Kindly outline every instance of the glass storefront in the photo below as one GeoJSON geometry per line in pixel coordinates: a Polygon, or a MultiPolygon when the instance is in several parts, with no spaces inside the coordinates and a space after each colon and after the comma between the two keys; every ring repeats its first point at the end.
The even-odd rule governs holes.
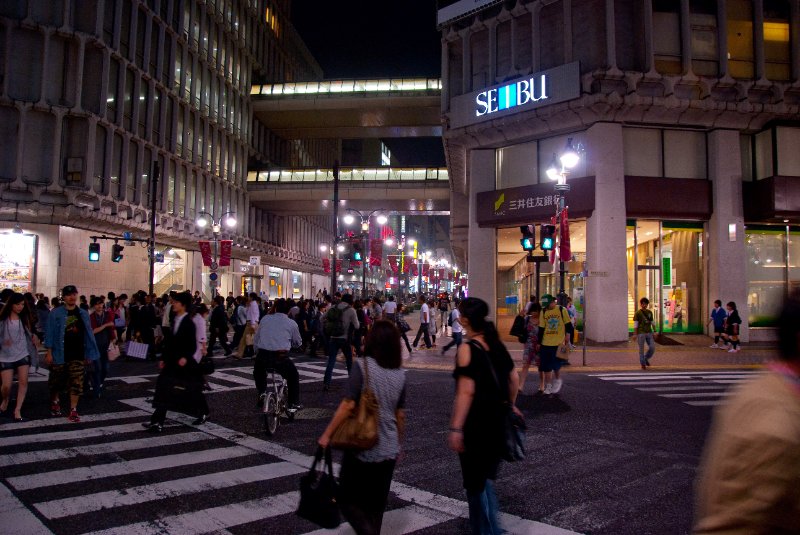
{"type": "Polygon", "coordinates": [[[276,299],[283,296],[283,287],[281,279],[283,270],[279,268],[269,267],[269,279],[268,296],[270,300],[276,299]]]}
{"type": "Polygon", "coordinates": [[[779,315],[785,297],[790,293],[800,288],[800,228],[790,227],[747,225],[745,233],[745,245],[747,258],[746,271],[748,286],[747,300],[748,312],[748,322],[750,327],[776,327],[779,315]]]}
{"type": "Polygon", "coordinates": [[[633,315],[638,308],[638,302],[643,296],[649,299],[660,333],[703,333],[704,317],[702,301],[703,289],[703,260],[702,223],[695,222],[643,220],[629,220],[626,233],[628,273],[628,307],[629,329],[633,330],[633,315]]]}
{"type": "Polygon", "coordinates": [[[19,293],[23,293],[32,291],[35,274],[35,265],[37,237],[31,234],[21,234],[9,232],[0,234],[0,289],[8,288],[19,293]]]}

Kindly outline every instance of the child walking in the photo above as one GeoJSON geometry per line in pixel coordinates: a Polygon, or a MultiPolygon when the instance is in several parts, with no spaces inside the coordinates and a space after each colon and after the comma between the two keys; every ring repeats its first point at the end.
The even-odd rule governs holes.
{"type": "Polygon", "coordinates": [[[718,348],[725,349],[725,344],[719,345],[720,339],[724,334],[725,326],[725,321],[727,317],[727,312],[722,307],[722,302],[719,300],[714,300],[714,307],[711,312],[708,324],[713,323],[714,327],[714,343],[709,347],[717,349],[718,348]]]}
{"type": "MultiPolygon", "coordinates": [[[[527,334],[523,355],[523,365],[520,374],[520,381],[519,392],[522,393],[528,372],[532,362],[538,367],[540,363],[538,352],[539,352],[539,339],[538,335],[539,327],[539,315],[541,311],[541,307],[538,303],[534,303],[527,308],[527,313],[525,327],[527,334]]],[[[539,372],[539,385],[537,394],[543,394],[545,387],[544,373],[539,372]]]]}
{"type": "Polygon", "coordinates": [[[731,347],[728,351],[730,353],[735,353],[739,351],[739,332],[742,321],[739,315],[735,302],[732,301],[727,303],[726,307],[728,312],[725,324],[725,340],[730,343],[731,347]]]}

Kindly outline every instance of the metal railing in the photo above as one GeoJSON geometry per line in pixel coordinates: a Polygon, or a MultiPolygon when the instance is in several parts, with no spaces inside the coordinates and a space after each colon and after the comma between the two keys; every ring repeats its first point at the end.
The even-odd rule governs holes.
{"type": "MultiPolygon", "coordinates": [[[[339,174],[340,181],[359,182],[391,182],[430,181],[447,183],[449,179],[447,168],[385,168],[341,168],[339,174]]],[[[333,182],[333,169],[281,169],[266,171],[248,171],[247,183],[298,183],[333,182]]]]}
{"type": "Polygon", "coordinates": [[[251,86],[251,95],[270,96],[345,94],[359,94],[397,92],[440,92],[442,87],[441,79],[432,78],[404,78],[402,79],[372,79],[350,80],[332,80],[255,85],[251,86]]]}

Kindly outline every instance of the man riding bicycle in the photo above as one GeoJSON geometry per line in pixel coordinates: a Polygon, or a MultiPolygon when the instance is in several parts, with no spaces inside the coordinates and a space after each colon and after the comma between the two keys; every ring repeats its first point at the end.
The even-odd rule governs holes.
{"type": "Polygon", "coordinates": [[[267,370],[271,368],[276,370],[288,383],[288,392],[289,410],[295,412],[303,408],[299,401],[299,375],[296,367],[288,355],[290,348],[302,346],[302,340],[297,323],[288,317],[289,303],[284,299],[278,299],[275,304],[275,313],[263,317],[254,338],[254,344],[256,355],[253,373],[258,393],[258,405],[262,404],[262,398],[265,394],[267,386],[267,370]]]}

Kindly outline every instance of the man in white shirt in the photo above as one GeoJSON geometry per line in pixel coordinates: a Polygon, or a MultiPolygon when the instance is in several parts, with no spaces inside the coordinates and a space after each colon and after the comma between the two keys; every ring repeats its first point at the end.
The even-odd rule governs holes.
{"type": "Polygon", "coordinates": [[[273,368],[288,382],[288,393],[289,411],[295,412],[303,408],[299,403],[299,374],[293,362],[288,355],[288,351],[303,344],[297,323],[288,317],[289,303],[284,299],[278,299],[275,304],[275,313],[265,316],[261,322],[254,338],[254,345],[257,352],[254,365],[253,374],[259,396],[258,400],[259,406],[263,401],[267,387],[267,369],[273,368]]]}
{"type": "Polygon", "coordinates": [[[396,321],[397,304],[395,300],[394,296],[389,296],[388,301],[384,304],[383,311],[385,318],[391,321],[396,321]]]}
{"type": "Polygon", "coordinates": [[[455,302],[453,308],[453,309],[450,313],[449,319],[451,324],[452,336],[452,341],[443,347],[441,352],[443,356],[449,348],[455,345],[457,349],[461,344],[463,340],[463,328],[460,322],[460,313],[457,307],[459,303],[455,302]]]}
{"type": "Polygon", "coordinates": [[[419,295],[419,303],[421,304],[420,313],[420,325],[413,344],[413,348],[417,348],[420,339],[424,334],[424,342],[427,350],[432,348],[429,330],[430,318],[430,311],[424,295],[419,295]]]}
{"type": "Polygon", "coordinates": [[[238,360],[254,354],[253,341],[260,318],[259,298],[255,291],[249,294],[250,299],[246,311],[246,324],[245,329],[235,356],[238,360]]]}

